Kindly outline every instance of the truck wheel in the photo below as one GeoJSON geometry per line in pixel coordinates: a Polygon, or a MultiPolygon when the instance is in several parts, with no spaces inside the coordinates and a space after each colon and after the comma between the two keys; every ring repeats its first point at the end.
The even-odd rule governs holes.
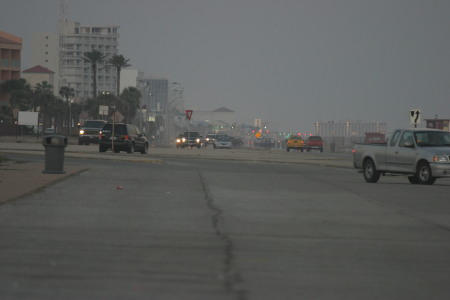
{"type": "Polygon", "coordinates": [[[372,159],[368,159],[364,161],[363,166],[363,175],[366,182],[370,183],[374,183],[378,182],[379,179],[381,174],[380,172],[376,170],[376,167],[372,159]]]}
{"type": "Polygon", "coordinates": [[[99,152],[106,152],[107,148],[105,147],[100,145],[99,148],[99,152]]]}
{"type": "Polygon", "coordinates": [[[290,149],[291,148],[287,147],[287,152],[290,152],[290,149]]]}
{"type": "Polygon", "coordinates": [[[417,179],[419,184],[431,185],[435,182],[436,178],[432,176],[432,172],[430,167],[428,163],[426,162],[420,162],[417,168],[417,172],[415,176],[417,179]]]}

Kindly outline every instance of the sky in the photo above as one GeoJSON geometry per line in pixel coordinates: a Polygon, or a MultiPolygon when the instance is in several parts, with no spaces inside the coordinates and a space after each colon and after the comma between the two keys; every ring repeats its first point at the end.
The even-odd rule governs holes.
{"type": "MultiPolygon", "coordinates": [[[[409,112],[413,109],[419,109],[423,118],[450,118],[450,1],[445,0],[158,0],[67,0],[66,18],[84,25],[120,25],[119,53],[130,59],[131,69],[138,69],[148,75],[167,76],[171,81],[181,83],[184,89],[183,98],[187,109],[206,111],[224,107],[234,110],[239,121],[251,125],[256,117],[268,123],[270,129],[283,131],[314,132],[314,122],[343,121],[386,122],[389,131],[398,127],[410,127],[409,112]]],[[[56,32],[60,0],[11,0],[1,4],[0,30],[23,38],[22,69],[31,67],[31,34],[38,32],[56,32]]]]}

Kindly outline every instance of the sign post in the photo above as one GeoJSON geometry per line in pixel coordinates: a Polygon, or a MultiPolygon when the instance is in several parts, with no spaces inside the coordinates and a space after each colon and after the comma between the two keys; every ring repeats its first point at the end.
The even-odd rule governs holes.
{"type": "Polygon", "coordinates": [[[186,119],[190,121],[192,116],[193,110],[185,110],[186,118],[186,119]]]}
{"type": "MultiPolygon", "coordinates": [[[[193,110],[185,110],[186,118],[188,121],[189,119],[189,126],[190,124],[190,121],[192,116],[193,110]]],[[[190,126],[189,127],[188,131],[187,144],[189,148],[190,138],[190,126]]]]}
{"type": "Polygon", "coordinates": [[[420,109],[411,109],[410,112],[410,124],[414,124],[414,127],[417,128],[417,124],[421,123],[421,113],[420,109]]]}

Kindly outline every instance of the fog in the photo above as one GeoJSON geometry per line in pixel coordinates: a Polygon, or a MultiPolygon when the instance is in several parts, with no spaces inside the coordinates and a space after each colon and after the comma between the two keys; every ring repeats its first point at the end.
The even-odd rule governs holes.
{"type": "MultiPolygon", "coordinates": [[[[409,127],[409,109],[420,108],[424,118],[450,118],[450,1],[394,0],[361,1],[357,0],[270,0],[156,0],[152,1],[86,0],[68,1],[67,19],[86,25],[120,25],[119,53],[130,59],[133,69],[139,69],[147,75],[165,76],[183,85],[185,107],[194,110],[213,110],[223,106],[235,111],[239,122],[253,124],[253,119],[260,118],[272,129],[313,132],[313,123],[317,121],[344,121],[387,122],[389,131],[395,127],[409,127]]],[[[31,67],[31,35],[36,32],[56,32],[60,1],[54,0],[27,1],[16,0],[1,4],[0,30],[23,37],[22,70],[31,67]]]]}

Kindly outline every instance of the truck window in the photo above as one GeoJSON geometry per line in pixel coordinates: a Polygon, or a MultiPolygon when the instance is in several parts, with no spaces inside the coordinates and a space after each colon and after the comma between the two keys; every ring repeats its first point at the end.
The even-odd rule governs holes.
{"type": "Polygon", "coordinates": [[[410,144],[414,144],[413,139],[414,141],[412,132],[406,131],[405,131],[402,136],[400,140],[399,145],[400,147],[404,147],[405,142],[408,142],[410,144]]]}
{"type": "Polygon", "coordinates": [[[398,130],[394,132],[390,141],[390,146],[392,146],[390,147],[395,146],[400,135],[400,131],[398,130]]]}

